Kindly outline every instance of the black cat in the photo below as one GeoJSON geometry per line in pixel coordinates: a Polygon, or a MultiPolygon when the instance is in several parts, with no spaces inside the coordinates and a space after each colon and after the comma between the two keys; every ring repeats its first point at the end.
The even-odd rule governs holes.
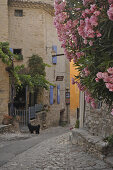
{"type": "Polygon", "coordinates": [[[31,125],[31,123],[28,123],[28,127],[30,132],[32,133],[35,132],[37,134],[39,134],[40,130],[40,125],[34,126],[35,125],[31,125]]]}

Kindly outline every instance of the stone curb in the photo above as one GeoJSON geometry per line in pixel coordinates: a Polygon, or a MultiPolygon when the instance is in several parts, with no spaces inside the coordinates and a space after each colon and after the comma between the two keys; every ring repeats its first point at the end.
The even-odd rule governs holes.
{"type": "Polygon", "coordinates": [[[5,133],[10,132],[14,129],[13,125],[9,124],[10,125],[0,125],[0,134],[1,134],[5,133]]]}
{"type": "Polygon", "coordinates": [[[104,159],[105,156],[108,155],[108,154],[110,150],[108,144],[108,143],[103,141],[102,138],[101,138],[97,136],[93,136],[87,131],[83,129],[73,129],[72,132],[72,134],[70,138],[72,143],[73,144],[77,144],[83,147],[84,149],[84,150],[97,156],[101,159],[104,159]]]}

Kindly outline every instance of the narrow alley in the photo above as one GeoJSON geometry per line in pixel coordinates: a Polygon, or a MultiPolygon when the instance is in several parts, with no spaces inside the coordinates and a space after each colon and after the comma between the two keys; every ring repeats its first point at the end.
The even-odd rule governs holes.
{"type": "Polygon", "coordinates": [[[11,137],[10,135],[6,136],[1,136],[0,141],[1,139],[0,152],[1,153],[0,157],[4,156],[4,153],[9,154],[7,149],[7,153],[5,152],[5,148],[12,148],[12,153],[10,153],[10,156],[13,152],[13,156],[3,165],[1,165],[0,170],[113,170],[109,166],[102,161],[86,153],[78,146],[72,145],[69,139],[71,134],[70,127],[55,127],[42,131],[40,135],[36,136],[35,134],[32,135],[27,133],[23,135],[19,134],[11,137]],[[16,145],[17,149],[14,154],[13,146],[16,145]]]}

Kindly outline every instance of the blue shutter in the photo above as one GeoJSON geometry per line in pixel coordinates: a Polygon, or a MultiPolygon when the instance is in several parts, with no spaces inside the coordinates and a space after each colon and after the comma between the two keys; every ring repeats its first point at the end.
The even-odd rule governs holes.
{"type": "Polygon", "coordinates": [[[50,103],[52,106],[53,102],[53,86],[50,86],[50,103]]]}
{"type": "Polygon", "coordinates": [[[13,53],[13,49],[11,48],[8,49],[13,53]]]}
{"type": "Polygon", "coordinates": [[[57,88],[57,104],[60,104],[60,85],[58,85],[57,88]]]}
{"type": "MultiPolygon", "coordinates": [[[[53,64],[57,64],[57,56],[53,56],[55,57],[52,57],[52,62],[53,64]]],[[[53,49],[56,53],[57,55],[57,46],[53,45],[55,46],[52,46],[52,51],[53,49]]]]}

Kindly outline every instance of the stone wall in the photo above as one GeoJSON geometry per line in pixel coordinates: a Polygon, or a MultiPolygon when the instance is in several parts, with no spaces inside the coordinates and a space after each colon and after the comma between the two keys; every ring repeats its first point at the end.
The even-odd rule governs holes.
{"type": "Polygon", "coordinates": [[[43,16],[43,11],[40,9],[25,8],[13,7],[9,7],[9,37],[10,47],[14,49],[22,49],[22,55],[24,56],[24,60],[19,64],[25,63],[23,64],[27,64],[28,59],[34,54],[37,54],[42,57],[42,56],[44,57],[45,56],[44,51],[44,36],[43,31],[44,27],[43,16]],[[15,9],[23,9],[23,12],[24,16],[22,17],[18,17],[14,16],[14,13],[15,9]]]}
{"type": "Polygon", "coordinates": [[[90,105],[88,104],[86,104],[86,108],[84,120],[84,126],[91,134],[103,137],[109,136],[109,135],[113,134],[113,117],[108,110],[108,108],[103,104],[101,108],[99,109],[92,109],[90,105]]]}
{"type": "MultiPolygon", "coordinates": [[[[8,109],[9,95],[9,78],[8,74],[5,69],[6,65],[0,60],[0,69],[1,67],[0,74],[0,125],[3,118],[3,114],[7,114],[8,113],[8,109]]],[[[8,11],[7,0],[0,0],[0,42],[8,41],[8,11]]]]}
{"type": "Polygon", "coordinates": [[[8,41],[8,11],[7,0],[0,0],[0,42],[4,41],[8,41]]]}
{"type": "MultiPolygon", "coordinates": [[[[49,91],[44,91],[39,101],[49,106],[49,110],[47,116],[47,122],[48,126],[53,125],[58,125],[60,118],[60,111],[64,108],[64,118],[67,122],[69,115],[69,106],[66,105],[65,100],[65,93],[66,89],[69,89],[69,63],[66,59],[64,55],[57,57],[57,64],[52,64],[52,47],[53,45],[57,46],[57,53],[62,54],[64,53],[60,43],[57,36],[57,32],[53,24],[53,20],[54,12],[53,6],[54,0],[41,0],[43,1],[35,0],[0,0],[0,19],[1,23],[0,36],[0,41],[9,41],[10,48],[17,49],[22,49],[22,54],[24,58],[23,60],[18,62],[14,61],[14,64],[17,65],[23,64],[26,66],[29,59],[33,54],[37,54],[43,58],[44,62],[52,66],[46,68],[46,79],[55,85],[53,92],[54,100],[53,105],[50,105],[49,98],[49,91]],[[60,85],[60,104],[57,104],[57,85],[60,85]],[[23,10],[23,16],[21,17],[14,16],[15,10],[23,10]],[[63,81],[56,81],[56,76],[62,76],[64,77],[63,81]]],[[[8,74],[5,70],[5,66],[0,60],[0,67],[3,69],[0,73],[0,102],[1,100],[0,107],[0,123],[4,114],[8,113],[9,91],[9,79],[8,74]]]]}
{"type": "Polygon", "coordinates": [[[30,120],[30,122],[32,125],[36,125],[40,124],[40,126],[41,130],[46,129],[48,127],[47,124],[47,112],[46,111],[42,111],[37,113],[36,114],[36,119],[30,120]]]}
{"type": "Polygon", "coordinates": [[[57,109],[57,114],[55,115],[53,111],[52,113],[50,109],[49,111],[43,111],[36,113],[36,119],[32,120],[30,120],[30,121],[32,125],[36,125],[40,124],[42,130],[47,128],[51,126],[58,126],[59,122],[59,113],[57,109]]]}
{"type": "MultiPolygon", "coordinates": [[[[52,0],[42,1],[36,0],[35,2],[31,0],[29,1],[24,1],[9,0],[9,9],[8,13],[9,17],[9,37],[10,47],[16,49],[22,49],[22,53],[24,57],[24,60],[14,64],[23,64],[27,65],[28,60],[33,54],[37,54],[41,57],[43,58],[44,62],[50,65],[52,67],[46,67],[46,76],[47,80],[54,84],[55,86],[53,90],[54,101],[53,105],[50,105],[49,100],[49,91],[44,91],[41,97],[38,101],[38,102],[42,100],[43,104],[49,105],[49,111],[47,115],[47,121],[48,126],[53,125],[57,125],[59,124],[60,114],[60,110],[64,108],[65,108],[65,119],[67,119],[67,107],[65,103],[65,92],[66,88],[69,88],[69,64],[64,55],[62,56],[58,56],[57,59],[57,63],[56,65],[52,64],[52,47],[53,45],[57,46],[57,52],[58,54],[62,54],[64,53],[60,43],[58,39],[56,30],[53,24],[53,17],[54,11],[52,6],[54,1],[52,0]],[[23,10],[23,15],[22,17],[18,17],[14,16],[14,10],[19,9],[23,10]],[[60,104],[57,104],[57,85],[60,85],[60,104]],[[64,76],[64,77],[63,81],[56,81],[56,76],[64,76]],[[51,4],[52,5],[47,5],[47,4],[51,4]],[[68,74],[67,72],[68,69],[68,74]]],[[[68,114],[69,112],[69,107],[68,109],[68,114]]]]}
{"type": "MultiPolygon", "coordinates": [[[[62,124],[64,123],[68,120],[66,119],[65,118],[65,113],[63,117],[62,116],[62,121],[60,125],[60,109],[57,107],[52,106],[47,109],[49,110],[46,110],[36,113],[36,119],[32,120],[30,120],[30,121],[32,125],[36,125],[40,124],[42,130],[52,126],[64,125],[62,124]]],[[[64,109],[63,110],[64,112],[64,109]]]]}
{"type": "Polygon", "coordinates": [[[8,113],[8,109],[9,95],[9,75],[6,71],[5,69],[6,65],[0,60],[0,68],[2,68],[0,72],[0,125],[1,123],[3,118],[3,114],[7,114],[8,113]]]}

